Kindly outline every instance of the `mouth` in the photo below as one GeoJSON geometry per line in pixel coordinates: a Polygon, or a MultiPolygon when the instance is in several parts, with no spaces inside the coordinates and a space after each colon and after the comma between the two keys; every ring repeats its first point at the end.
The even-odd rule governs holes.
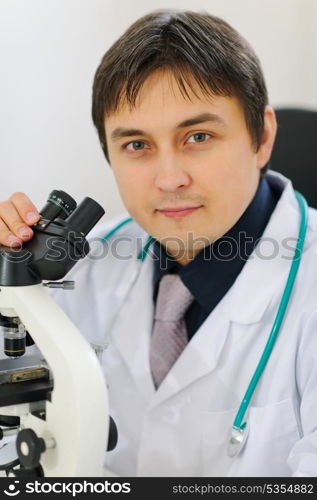
{"type": "Polygon", "coordinates": [[[169,217],[175,218],[176,217],[183,217],[188,215],[192,213],[202,207],[202,205],[200,206],[192,207],[188,207],[168,208],[157,210],[159,212],[163,214],[164,216],[169,217]]]}

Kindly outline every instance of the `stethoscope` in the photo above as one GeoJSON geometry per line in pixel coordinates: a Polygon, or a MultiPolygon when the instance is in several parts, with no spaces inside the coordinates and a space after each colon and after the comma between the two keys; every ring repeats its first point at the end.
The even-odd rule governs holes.
{"type": "MultiPolygon", "coordinates": [[[[227,450],[230,457],[235,457],[240,453],[244,446],[248,436],[249,430],[246,419],[244,419],[254,392],[266,366],[271,354],[285,316],[299,266],[305,241],[308,221],[308,207],[305,197],[295,190],[295,195],[299,205],[301,216],[300,224],[296,246],[287,280],[279,305],[277,312],[269,337],[257,366],[244,396],[242,400],[232,426],[227,450]]],[[[145,260],[149,248],[154,240],[153,236],[148,236],[145,245],[138,254],[137,260],[140,264],[145,260]]],[[[133,218],[127,218],[117,225],[102,238],[102,241],[106,241],[123,226],[133,221],[133,218]]],[[[130,291],[135,281],[135,277],[132,284],[127,290],[130,291]]]]}

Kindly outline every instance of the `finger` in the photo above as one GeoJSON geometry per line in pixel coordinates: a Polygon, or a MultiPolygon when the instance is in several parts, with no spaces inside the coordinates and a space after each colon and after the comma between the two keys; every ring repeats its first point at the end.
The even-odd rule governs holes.
{"type": "Polygon", "coordinates": [[[21,245],[21,240],[14,235],[9,229],[2,219],[0,219],[0,244],[11,247],[16,247],[21,245]]]}
{"type": "Polygon", "coordinates": [[[21,218],[18,212],[15,207],[11,201],[0,202],[0,216],[3,222],[14,235],[19,238],[23,241],[27,241],[33,236],[33,232],[31,228],[27,226],[21,218]]]}
{"type": "Polygon", "coordinates": [[[14,205],[21,218],[26,224],[31,225],[35,224],[39,219],[40,215],[36,207],[32,202],[26,195],[25,193],[21,192],[16,192],[11,195],[9,199],[14,205]]]}

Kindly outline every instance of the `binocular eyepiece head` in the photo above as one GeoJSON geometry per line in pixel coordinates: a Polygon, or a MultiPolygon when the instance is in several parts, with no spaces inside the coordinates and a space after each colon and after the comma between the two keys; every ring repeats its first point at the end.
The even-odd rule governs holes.
{"type": "Polygon", "coordinates": [[[25,286],[37,284],[44,280],[58,280],[63,278],[78,260],[86,256],[90,250],[88,242],[85,237],[105,213],[103,208],[94,200],[86,196],[78,206],[72,197],[63,191],[54,189],[50,194],[44,207],[40,212],[41,218],[32,228],[34,232],[32,239],[25,243],[19,248],[10,248],[2,246],[0,250],[0,286],[25,286]]]}

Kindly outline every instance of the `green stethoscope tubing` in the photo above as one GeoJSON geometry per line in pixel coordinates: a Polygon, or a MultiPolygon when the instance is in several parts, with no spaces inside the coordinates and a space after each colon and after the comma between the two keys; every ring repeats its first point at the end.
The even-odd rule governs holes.
{"type": "MultiPolygon", "coordinates": [[[[253,375],[246,392],[243,398],[232,427],[237,430],[244,431],[246,427],[246,422],[242,422],[249,405],[254,392],[266,366],[271,354],[284,319],[300,263],[306,236],[308,220],[308,206],[305,198],[299,192],[295,191],[295,195],[299,205],[301,216],[300,226],[295,250],[287,280],[278,309],[268,340],[263,351],[262,355],[253,375]]],[[[155,238],[149,236],[143,248],[138,254],[137,259],[142,262],[145,260],[148,250],[155,238]]],[[[131,218],[127,218],[106,234],[101,241],[106,241],[123,226],[128,223],[134,220],[131,218]]]]}
{"type": "MultiPolygon", "coordinates": [[[[114,234],[123,226],[133,221],[133,219],[132,218],[129,218],[125,219],[102,237],[102,241],[106,241],[114,234]]],[[[139,253],[137,257],[137,260],[142,262],[145,260],[148,250],[154,239],[152,236],[148,236],[147,240],[144,246],[139,253]]]]}
{"type": "Polygon", "coordinates": [[[308,220],[308,206],[306,200],[299,192],[295,191],[295,195],[297,199],[301,213],[301,219],[299,232],[292,262],[285,287],[282,296],[275,319],[268,340],[256,369],[241,403],[233,424],[233,428],[237,429],[244,430],[246,426],[246,422],[242,423],[245,414],[257,385],[271,354],[283,321],[285,316],[290,297],[293,289],[296,276],[299,266],[306,236],[308,220]]]}

